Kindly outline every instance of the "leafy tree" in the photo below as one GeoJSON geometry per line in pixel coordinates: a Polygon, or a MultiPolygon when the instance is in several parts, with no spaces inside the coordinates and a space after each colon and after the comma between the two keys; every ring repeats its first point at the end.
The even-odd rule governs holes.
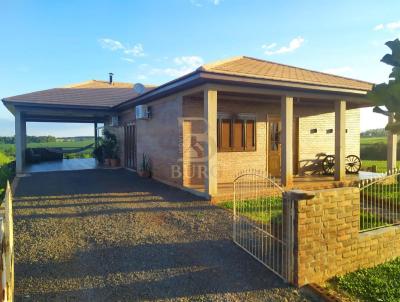
{"type": "Polygon", "coordinates": [[[399,39],[394,39],[396,40],[386,42],[385,45],[391,48],[392,54],[386,54],[380,61],[393,67],[389,77],[389,82],[376,85],[372,91],[367,95],[375,104],[374,112],[380,113],[389,116],[393,113],[395,121],[387,125],[386,129],[394,133],[400,133],[400,43],[399,39]],[[387,110],[383,110],[378,106],[385,106],[387,110]]]}

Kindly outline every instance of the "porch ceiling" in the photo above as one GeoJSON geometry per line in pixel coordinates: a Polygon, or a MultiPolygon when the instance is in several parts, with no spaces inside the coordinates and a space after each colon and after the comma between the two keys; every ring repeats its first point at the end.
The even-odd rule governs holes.
{"type": "MultiPolygon", "coordinates": [[[[224,90],[218,90],[218,100],[232,101],[255,102],[269,103],[272,104],[280,102],[282,96],[278,94],[273,94],[265,93],[267,94],[257,93],[245,93],[235,92],[224,90]]],[[[339,98],[335,97],[328,98],[310,97],[296,97],[296,93],[293,93],[294,101],[294,106],[299,106],[325,108],[330,108],[333,110],[334,106],[334,102],[339,98]]],[[[365,97],[359,98],[347,98],[345,96],[341,97],[347,102],[347,109],[353,109],[373,106],[365,97]]],[[[192,98],[203,99],[203,92],[198,92],[188,95],[192,98]]]]}
{"type": "Polygon", "coordinates": [[[76,108],[60,107],[26,106],[12,106],[12,112],[19,111],[21,112],[23,116],[25,121],[30,122],[49,122],[72,123],[101,123],[105,122],[106,118],[112,114],[111,110],[98,109],[84,109],[76,108]]]}

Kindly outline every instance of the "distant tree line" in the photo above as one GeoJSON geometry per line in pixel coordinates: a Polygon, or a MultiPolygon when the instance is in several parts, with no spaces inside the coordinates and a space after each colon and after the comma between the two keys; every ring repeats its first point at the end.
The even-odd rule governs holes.
{"type": "Polygon", "coordinates": [[[380,137],[385,136],[387,135],[387,131],[385,129],[381,128],[377,129],[373,129],[365,131],[361,133],[361,137],[380,137]]]}
{"type": "MultiPolygon", "coordinates": [[[[27,143],[39,143],[56,142],[56,137],[52,136],[27,136],[27,143]]],[[[0,136],[0,144],[15,144],[15,136],[0,136]]]]}

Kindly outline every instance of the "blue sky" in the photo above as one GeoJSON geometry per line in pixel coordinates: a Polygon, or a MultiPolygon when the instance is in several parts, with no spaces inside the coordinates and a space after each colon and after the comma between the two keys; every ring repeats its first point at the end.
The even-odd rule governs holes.
{"type": "MultiPolygon", "coordinates": [[[[390,69],[378,60],[389,50],[383,44],[388,40],[400,37],[400,1],[345,0],[325,1],[287,1],[201,0],[149,1],[34,1],[0,0],[1,39],[0,56],[0,98],[92,79],[107,79],[108,72],[114,72],[116,81],[161,84],[195,68],[203,63],[237,55],[246,55],[379,83],[386,80],[390,69]]],[[[34,124],[29,123],[28,134],[37,135],[92,135],[91,126],[34,124]]],[[[13,134],[13,117],[4,107],[0,105],[0,136],[13,134]]],[[[386,121],[369,110],[362,111],[362,129],[383,127],[386,121]]]]}

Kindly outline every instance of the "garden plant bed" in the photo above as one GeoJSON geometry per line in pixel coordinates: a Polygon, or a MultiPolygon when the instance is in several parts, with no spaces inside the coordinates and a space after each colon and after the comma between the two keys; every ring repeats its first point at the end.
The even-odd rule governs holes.
{"type": "Polygon", "coordinates": [[[372,268],[365,269],[361,269],[355,272],[349,273],[343,276],[337,277],[331,280],[328,287],[333,287],[333,289],[342,293],[354,299],[354,300],[358,299],[362,301],[381,302],[381,301],[390,302],[400,301],[400,258],[396,259],[372,268]]]}

